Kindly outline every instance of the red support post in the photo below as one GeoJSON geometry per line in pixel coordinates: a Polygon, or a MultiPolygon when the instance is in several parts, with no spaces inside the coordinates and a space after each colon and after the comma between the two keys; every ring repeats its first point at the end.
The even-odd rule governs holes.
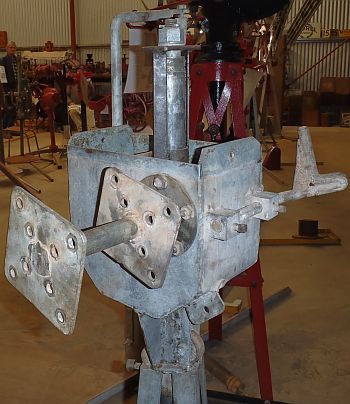
{"type": "MultiPolygon", "coordinates": [[[[251,308],[251,315],[254,337],[255,353],[260,391],[261,398],[265,400],[273,400],[272,382],[266,328],[263,296],[262,291],[263,281],[259,259],[254,265],[238,276],[227,283],[231,286],[244,287],[249,287],[251,308]]],[[[222,314],[209,321],[209,340],[213,339],[222,340],[222,314]]]]}
{"type": "Polygon", "coordinates": [[[273,396],[271,372],[268,347],[263,296],[262,290],[263,280],[261,272],[260,261],[257,261],[257,263],[247,271],[255,271],[255,276],[256,280],[249,286],[251,305],[251,315],[253,327],[254,337],[255,352],[258,376],[261,398],[265,400],[273,400],[273,396]]]}

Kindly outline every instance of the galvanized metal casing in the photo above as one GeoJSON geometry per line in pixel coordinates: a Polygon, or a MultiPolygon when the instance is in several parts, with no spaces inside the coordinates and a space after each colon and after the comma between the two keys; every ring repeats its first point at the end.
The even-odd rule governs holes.
{"type": "MultiPolygon", "coordinates": [[[[96,286],[102,293],[135,309],[152,317],[159,318],[181,307],[187,306],[200,295],[208,292],[217,291],[229,280],[251,266],[257,259],[259,239],[259,220],[254,218],[246,219],[248,231],[226,241],[217,240],[212,237],[210,212],[225,209],[237,210],[249,204],[250,195],[258,191],[261,184],[261,162],[260,145],[255,139],[250,138],[224,144],[203,147],[200,153],[199,164],[187,163],[146,157],[139,153],[150,151],[146,136],[139,140],[137,135],[133,135],[128,127],[124,126],[82,133],[71,139],[68,149],[69,167],[70,201],[72,221],[77,228],[87,228],[93,225],[99,194],[102,173],[106,168],[114,167],[133,179],[140,181],[147,177],[158,174],[163,174],[171,177],[178,181],[191,199],[197,213],[197,234],[190,248],[184,254],[171,258],[163,286],[159,289],[149,289],[103,253],[95,254],[87,258],[85,267],[96,286]]],[[[200,143],[190,141],[191,159],[199,154],[196,148],[200,143]]]]}

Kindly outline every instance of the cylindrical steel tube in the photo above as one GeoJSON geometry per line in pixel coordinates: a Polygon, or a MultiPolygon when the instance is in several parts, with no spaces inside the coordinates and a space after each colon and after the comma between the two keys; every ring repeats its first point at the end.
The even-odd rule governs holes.
{"type": "Polygon", "coordinates": [[[122,13],[118,15],[113,19],[111,29],[111,62],[112,84],[112,126],[119,126],[123,124],[123,105],[122,76],[122,23],[134,23],[139,22],[154,21],[173,17],[177,12],[176,8],[175,10],[151,10],[143,12],[132,12],[122,13]]]}
{"type": "Polygon", "coordinates": [[[136,223],[130,220],[126,219],[115,221],[98,226],[88,230],[84,231],[87,241],[87,249],[86,254],[87,256],[95,253],[100,252],[111,247],[127,242],[135,235],[138,229],[136,223]]]}
{"type": "Polygon", "coordinates": [[[167,112],[168,126],[167,131],[169,151],[169,158],[172,160],[188,162],[188,139],[187,132],[186,111],[187,105],[186,58],[180,50],[167,52],[167,112]]]}

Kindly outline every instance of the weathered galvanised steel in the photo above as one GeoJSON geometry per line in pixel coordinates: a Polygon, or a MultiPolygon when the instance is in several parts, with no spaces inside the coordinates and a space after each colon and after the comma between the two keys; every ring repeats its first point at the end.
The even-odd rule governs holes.
{"type": "Polygon", "coordinates": [[[187,85],[184,10],[180,7],[166,12],[129,13],[116,17],[112,25],[114,127],[78,134],[72,138],[68,147],[71,224],[20,188],[16,188],[12,196],[5,270],[7,279],[22,293],[57,327],[66,334],[73,333],[84,267],[101,293],[132,308],[138,313],[146,344],[140,369],[139,404],[165,403],[194,404],[207,402],[203,360],[204,346],[199,334],[199,325],[224,311],[224,306],[218,291],[229,281],[257,262],[259,240],[260,220],[271,220],[282,210],[280,204],[289,200],[343,190],[348,185],[344,174],[319,175],[307,128],[299,129],[297,166],[293,190],[279,194],[263,191],[260,143],[251,137],[223,144],[188,141],[185,111],[188,97],[184,95],[187,85]],[[120,122],[121,111],[119,79],[121,64],[116,55],[120,56],[120,22],[170,19],[160,29],[160,45],[155,51],[156,58],[161,55],[159,64],[155,63],[155,98],[162,102],[155,117],[154,158],[150,157],[154,138],[134,133],[120,122]],[[112,229],[121,234],[108,236],[112,229]],[[166,76],[160,68],[161,64],[166,67],[166,76]],[[174,95],[174,91],[180,91],[179,100],[174,95]],[[159,145],[164,140],[166,147],[159,145]]]}

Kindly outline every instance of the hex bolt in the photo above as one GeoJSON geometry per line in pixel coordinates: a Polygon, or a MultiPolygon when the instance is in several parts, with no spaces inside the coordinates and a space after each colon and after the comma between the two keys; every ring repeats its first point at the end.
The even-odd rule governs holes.
{"type": "Polygon", "coordinates": [[[173,248],[173,256],[179,256],[183,254],[184,252],[184,248],[183,243],[177,240],[178,241],[175,241],[173,248]]]}
{"type": "Polygon", "coordinates": [[[194,217],[194,211],[191,205],[188,205],[181,207],[180,211],[181,217],[182,219],[187,220],[188,220],[194,217]]]}
{"type": "Polygon", "coordinates": [[[237,232],[238,233],[247,233],[247,224],[240,224],[237,223],[233,224],[233,230],[237,232]]]}
{"type": "Polygon", "coordinates": [[[19,198],[19,196],[16,200],[16,205],[19,210],[22,210],[24,206],[24,204],[22,198],[19,198]]]}
{"type": "Polygon", "coordinates": [[[216,219],[212,220],[210,225],[212,230],[217,233],[219,233],[223,230],[223,226],[220,220],[216,219]]]}
{"type": "Polygon", "coordinates": [[[287,209],[285,206],[281,205],[279,207],[278,205],[277,211],[280,213],[286,213],[287,209]]]}
{"type": "Polygon", "coordinates": [[[17,275],[16,269],[15,268],[11,266],[9,269],[9,274],[12,279],[16,279],[17,275]]]}
{"type": "Polygon", "coordinates": [[[55,245],[53,243],[50,247],[50,253],[52,257],[52,258],[57,259],[59,255],[58,251],[55,245]]]}
{"type": "Polygon", "coordinates": [[[163,190],[161,189],[166,189],[168,184],[165,178],[161,176],[155,176],[154,180],[153,181],[153,185],[156,189],[163,190]]]}
{"type": "Polygon", "coordinates": [[[33,226],[29,223],[28,222],[25,226],[25,231],[27,236],[31,238],[34,236],[34,231],[33,226]]]}
{"type": "Polygon", "coordinates": [[[76,251],[77,247],[77,241],[75,237],[71,234],[69,234],[66,241],[68,249],[72,251],[76,251]]]}
{"type": "Polygon", "coordinates": [[[25,274],[26,272],[26,274],[30,273],[30,266],[28,261],[26,257],[22,257],[21,260],[22,268],[25,274]]]}
{"type": "Polygon", "coordinates": [[[141,363],[138,362],[134,359],[128,359],[126,362],[126,370],[129,372],[131,372],[135,370],[139,370],[141,366],[141,363]]]}
{"type": "Polygon", "coordinates": [[[57,310],[56,313],[56,318],[59,323],[64,324],[65,322],[65,315],[63,311],[59,310],[57,310]]]}
{"type": "Polygon", "coordinates": [[[54,295],[54,291],[53,286],[51,282],[52,281],[46,281],[44,285],[45,286],[45,290],[46,292],[50,297],[54,295]]]}

